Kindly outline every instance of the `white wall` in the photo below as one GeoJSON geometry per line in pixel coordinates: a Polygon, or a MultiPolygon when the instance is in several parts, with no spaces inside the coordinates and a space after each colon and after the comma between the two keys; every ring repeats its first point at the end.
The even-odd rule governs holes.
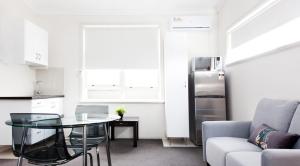
{"type": "MultiPolygon", "coordinates": [[[[126,24],[136,24],[159,25],[161,28],[161,43],[163,43],[163,38],[165,33],[168,29],[171,16],[68,16],[46,15],[40,15],[39,20],[48,31],[49,33],[49,67],[59,67],[64,68],[64,85],[65,103],[64,112],[66,116],[73,116],[76,105],[80,102],[80,75],[79,71],[81,68],[81,58],[82,54],[81,49],[82,44],[81,35],[82,34],[81,25],[86,24],[115,24],[119,25],[126,24]]],[[[112,112],[117,106],[124,105],[128,110],[128,115],[140,117],[140,138],[163,138],[165,135],[164,103],[130,103],[132,104],[116,103],[112,104],[108,103],[112,112]]],[[[131,128],[126,130],[117,130],[119,137],[131,137],[131,128]]],[[[201,54],[206,54],[194,48],[190,48],[195,52],[201,54]]],[[[201,41],[201,37],[199,40],[192,39],[195,41],[201,41]]],[[[210,37],[211,41],[214,37],[214,36],[210,37]]],[[[208,52],[207,50],[203,50],[204,52],[208,52]]],[[[163,57],[161,57],[162,61],[163,57]]]]}
{"type": "MultiPolygon", "coordinates": [[[[230,119],[237,120],[251,120],[254,114],[256,105],[260,99],[264,97],[286,99],[300,99],[300,89],[299,85],[300,81],[299,74],[300,68],[299,64],[300,60],[300,46],[296,46],[291,48],[280,51],[276,51],[265,56],[249,60],[226,67],[229,103],[230,119]]],[[[260,0],[243,1],[237,0],[227,0],[224,5],[219,14],[219,54],[224,56],[226,47],[225,33],[229,27],[239,20],[258,5],[264,2],[260,0]]],[[[293,11],[285,10],[281,14],[283,18],[287,13],[293,11]]]]}
{"type": "MultiPolygon", "coordinates": [[[[80,91],[80,76],[79,71],[81,67],[81,30],[80,25],[85,24],[156,24],[161,26],[162,42],[163,44],[163,36],[169,27],[168,22],[172,16],[149,16],[145,15],[137,16],[80,16],[44,15],[35,15],[24,5],[23,1],[17,0],[12,0],[6,1],[2,0],[0,3],[0,77],[1,82],[0,91],[0,96],[23,96],[32,95],[36,77],[35,72],[27,66],[14,64],[10,61],[14,55],[18,55],[22,53],[18,47],[22,44],[22,40],[18,40],[21,29],[16,28],[15,20],[19,23],[25,18],[30,20],[48,30],[49,34],[49,67],[56,67],[64,69],[64,89],[65,99],[64,112],[66,116],[74,116],[75,106],[79,103],[80,91]],[[3,60],[8,63],[3,63],[3,60]]],[[[133,103],[129,104],[119,103],[108,103],[112,112],[118,105],[125,105],[128,110],[128,115],[136,116],[140,116],[140,138],[163,138],[165,133],[164,103],[133,103]]],[[[198,39],[191,39],[191,46],[190,50],[191,54],[199,56],[213,55],[214,53],[215,44],[208,45],[212,51],[204,50],[206,42],[202,40],[200,34],[198,39]],[[199,42],[199,48],[195,43],[199,42]]],[[[127,137],[131,134],[129,130],[117,130],[117,136],[123,137],[127,137]]],[[[209,40],[214,40],[215,36],[210,34],[209,40]]]]}
{"type": "MultiPolygon", "coordinates": [[[[82,44],[81,36],[82,32],[81,25],[84,24],[154,24],[163,24],[166,20],[158,18],[139,17],[129,16],[84,16],[47,16],[43,15],[39,17],[39,19],[49,32],[49,67],[55,67],[64,68],[64,89],[65,99],[64,112],[65,116],[73,116],[76,106],[80,101],[80,75],[79,71],[81,68],[81,59],[82,54],[81,50],[82,44]]],[[[117,107],[124,104],[128,111],[127,115],[136,116],[140,116],[140,138],[160,138],[164,137],[164,105],[160,103],[139,104],[135,103],[131,104],[117,103],[112,104],[110,103],[101,103],[104,104],[108,104],[111,112],[117,107]]],[[[127,137],[132,137],[131,129],[125,130],[116,130],[116,136],[127,137]]]]}
{"type": "Polygon", "coordinates": [[[15,0],[11,0],[7,1],[1,0],[0,3],[0,83],[0,96],[25,96],[32,95],[35,79],[35,72],[28,67],[24,65],[20,65],[14,64],[14,57],[19,57],[23,52],[21,46],[23,39],[20,35],[23,30],[20,26],[25,18],[31,20],[34,18],[32,12],[24,5],[23,1],[15,0]]]}

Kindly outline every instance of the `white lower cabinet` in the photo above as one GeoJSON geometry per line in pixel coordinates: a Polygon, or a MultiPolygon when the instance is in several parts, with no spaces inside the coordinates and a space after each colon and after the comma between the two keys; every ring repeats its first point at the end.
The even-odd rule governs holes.
{"type": "MultiPolygon", "coordinates": [[[[52,113],[56,114],[63,115],[63,98],[61,97],[59,98],[36,99],[29,100],[31,99],[22,100],[18,99],[19,100],[10,99],[12,100],[0,100],[0,122],[1,126],[0,130],[2,137],[0,140],[0,145],[11,145],[12,143],[12,127],[5,124],[6,120],[10,120],[10,113],[52,113]]],[[[32,144],[40,141],[54,134],[54,130],[33,129],[29,129],[31,130],[28,133],[28,138],[27,142],[28,144],[32,144]]],[[[21,137],[22,132],[22,128],[15,130],[15,135],[17,135],[17,137],[21,137]]],[[[21,140],[17,140],[15,141],[19,141],[21,140]]]]}

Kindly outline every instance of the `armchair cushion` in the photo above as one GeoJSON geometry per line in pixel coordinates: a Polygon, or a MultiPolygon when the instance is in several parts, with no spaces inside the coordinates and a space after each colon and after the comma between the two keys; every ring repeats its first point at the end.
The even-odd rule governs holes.
{"type": "Polygon", "coordinates": [[[207,121],[202,123],[202,131],[203,151],[203,160],[206,161],[206,145],[207,139],[214,137],[231,137],[244,138],[248,138],[250,134],[249,129],[250,131],[250,128],[251,122],[247,122],[229,121],[207,121]]]}
{"type": "Polygon", "coordinates": [[[226,157],[226,166],[261,166],[261,152],[230,152],[226,157]]]}
{"type": "Polygon", "coordinates": [[[293,166],[299,166],[300,164],[300,150],[296,149],[267,149],[269,150],[264,150],[262,153],[262,166],[286,166],[284,165],[293,166]]]}
{"type": "MultiPolygon", "coordinates": [[[[290,125],[289,132],[290,133],[299,134],[300,136],[300,105],[299,105],[296,110],[294,114],[293,118],[290,125]]],[[[297,140],[299,141],[295,144],[294,148],[296,149],[300,149],[300,139],[297,140]]]]}
{"type": "Polygon", "coordinates": [[[266,124],[271,127],[275,129],[280,131],[287,132],[289,128],[292,119],[295,111],[299,103],[296,101],[277,100],[271,99],[262,99],[258,104],[256,110],[256,111],[251,127],[251,133],[258,127],[263,124],[266,124]]]}
{"type": "Polygon", "coordinates": [[[206,149],[207,161],[210,165],[215,166],[225,166],[225,159],[227,154],[231,152],[249,151],[256,152],[261,152],[262,150],[258,147],[248,142],[246,138],[223,137],[213,137],[215,138],[210,138],[207,140],[206,149]]]}

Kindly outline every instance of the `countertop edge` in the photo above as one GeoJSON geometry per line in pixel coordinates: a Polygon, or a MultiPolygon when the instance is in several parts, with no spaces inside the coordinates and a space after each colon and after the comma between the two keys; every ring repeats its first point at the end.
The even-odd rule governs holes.
{"type": "Polygon", "coordinates": [[[56,98],[62,98],[66,96],[64,95],[42,95],[40,96],[11,96],[7,97],[9,96],[5,97],[7,96],[0,97],[0,100],[28,100],[37,99],[41,99],[56,98]]]}

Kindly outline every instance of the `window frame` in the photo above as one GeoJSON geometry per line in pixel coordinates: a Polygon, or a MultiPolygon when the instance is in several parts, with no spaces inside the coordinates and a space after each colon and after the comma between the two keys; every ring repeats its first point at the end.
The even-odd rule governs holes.
{"type": "MultiPolygon", "coordinates": [[[[271,50],[267,51],[257,54],[246,57],[240,58],[242,57],[234,58],[236,57],[232,57],[231,53],[234,52],[231,45],[232,37],[232,33],[242,27],[256,18],[263,14],[271,8],[280,2],[282,1],[280,0],[269,0],[260,5],[248,14],[242,19],[229,28],[226,33],[226,54],[225,65],[228,66],[248,60],[254,58],[262,56],[280,49],[281,48],[274,48],[271,50]]],[[[282,46],[285,47],[289,47],[287,46],[282,46]]],[[[290,44],[288,45],[292,45],[294,44],[290,44]]]]}
{"type": "Polygon", "coordinates": [[[80,82],[80,102],[83,103],[121,103],[119,102],[126,103],[164,103],[163,79],[162,62],[162,47],[161,43],[162,38],[161,33],[161,29],[159,25],[155,25],[151,24],[143,25],[136,24],[132,25],[118,25],[114,24],[114,25],[92,24],[82,24],[81,27],[81,69],[79,70],[80,74],[80,82]],[[158,98],[156,99],[89,99],[87,95],[87,92],[85,76],[86,66],[85,68],[86,63],[85,59],[86,55],[85,54],[85,30],[88,28],[157,28],[158,32],[158,58],[157,56],[158,64],[158,69],[157,67],[159,77],[158,84],[158,98]]]}

